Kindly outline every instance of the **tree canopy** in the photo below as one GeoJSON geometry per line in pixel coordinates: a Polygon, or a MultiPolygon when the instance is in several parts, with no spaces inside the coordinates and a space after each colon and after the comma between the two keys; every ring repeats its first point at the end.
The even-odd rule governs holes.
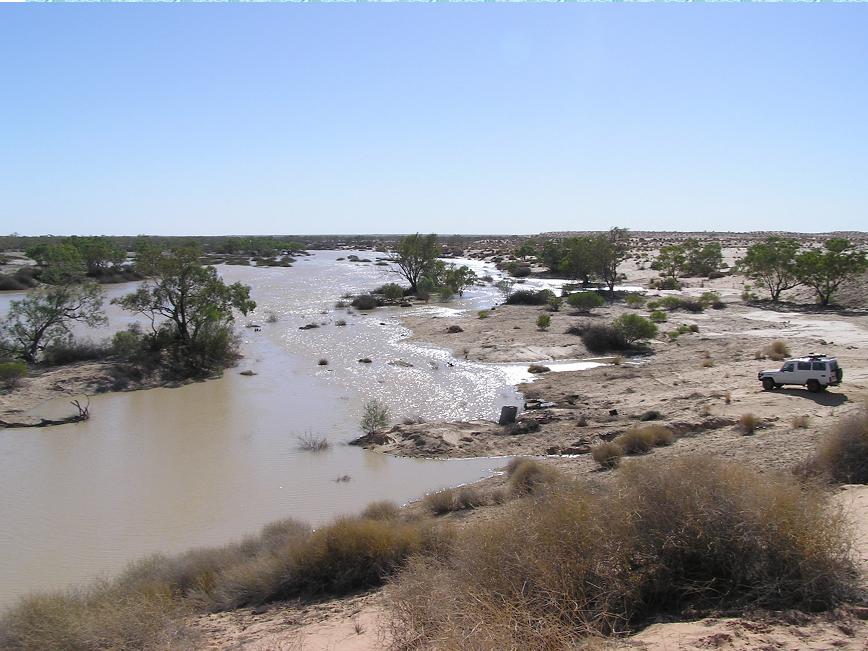
{"type": "Polygon", "coordinates": [[[436,234],[422,235],[417,233],[400,238],[396,246],[394,254],[390,260],[397,268],[397,272],[406,279],[410,286],[411,291],[416,294],[420,278],[429,273],[437,258],[439,252],[436,234]]]}
{"type": "Polygon", "coordinates": [[[828,306],[834,294],[845,281],[863,273],[868,269],[868,259],[865,252],[856,248],[850,240],[843,238],[832,238],[825,241],[822,249],[811,249],[796,256],[795,270],[798,278],[802,283],[814,289],[819,303],[828,306]]]}
{"type": "Polygon", "coordinates": [[[800,246],[796,240],[777,236],[771,236],[748,247],[745,257],[739,261],[738,267],[745,275],[763,286],[769,291],[772,301],[778,302],[783,291],[794,288],[802,283],[797,273],[796,262],[796,256],[800,246]]]}
{"type": "Polygon", "coordinates": [[[93,327],[103,324],[107,321],[102,310],[103,296],[101,288],[94,283],[69,283],[61,285],[46,287],[35,290],[19,300],[12,300],[7,316],[0,324],[0,347],[6,353],[22,359],[31,364],[38,362],[40,353],[49,345],[71,338],[70,324],[77,322],[93,327]]]}
{"type": "Polygon", "coordinates": [[[224,325],[234,320],[233,309],[245,315],[257,306],[250,298],[250,287],[237,282],[230,285],[225,284],[213,267],[202,265],[199,260],[201,253],[197,247],[185,247],[164,253],[151,248],[142,252],[137,261],[137,269],[150,278],[137,291],[114,301],[126,310],[145,315],[150,321],[154,332],[164,320],[172,325],[174,337],[181,343],[195,343],[200,335],[210,326],[224,325]]]}

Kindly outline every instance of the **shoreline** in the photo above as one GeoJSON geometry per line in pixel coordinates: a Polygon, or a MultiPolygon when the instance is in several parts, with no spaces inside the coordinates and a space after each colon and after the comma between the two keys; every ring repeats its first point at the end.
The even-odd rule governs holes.
{"type": "Polygon", "coordinates": [[[81,421],[75,413],[65,417],[58,415],[52,404],[63,399],[74,400],[109,393],[122,393],[161,388],[175,388],[198,382],[204,382],[221,377],[222,373],[199,379],[175,380],[165,380],[153,375],[138,381],[129,381],[121,388],[114,388],[116,380],[112,372],[118,366],[110,360],[76,362],[53,367],[38,368],[29,372],[13,390],[0,393],[0,430],[39,427],[48,427],[81,421]],[[32,413],[42,407],[48,407],[44,414],[32,413]]]}

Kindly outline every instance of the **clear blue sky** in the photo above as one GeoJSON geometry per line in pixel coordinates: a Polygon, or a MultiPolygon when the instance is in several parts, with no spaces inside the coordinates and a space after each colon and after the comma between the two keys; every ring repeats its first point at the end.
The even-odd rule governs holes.
{"type": "Polygon", "coordinates": [[[213,234],[237,233],[528,232],[625,226],[635,229],[831,230],[868,229],[868,5],[342,5],[6,5],[0,5],[0,233],[213,234]]]}

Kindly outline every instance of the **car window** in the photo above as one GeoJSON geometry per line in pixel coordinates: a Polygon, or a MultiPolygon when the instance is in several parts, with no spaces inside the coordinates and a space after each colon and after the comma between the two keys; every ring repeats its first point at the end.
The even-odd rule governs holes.
{"type": "Polygon", "coordinates": [[[835,370],[839,367],[838,366],[836,359],[835,361],[831,361],[830,364],[831,369],[835,370]]]}
{"type": "Polygon", "coordinates": [[[811,364],[808,362],[798,362],[797,365],[798,370],[811,370],[811,364]]]}
{"type": "Polygon", "coordinates": [[[793,371],[794,367],[793,363],[788,363],[783,366],[782,371],[788,372],[793,371]]]}
{"type": "Polygon", "coordinates": [[[817,371],[824,371],[826,370],[825,365],[825,363],[821,362],[813,362],[812,365],[812,370],[817,371]]]}

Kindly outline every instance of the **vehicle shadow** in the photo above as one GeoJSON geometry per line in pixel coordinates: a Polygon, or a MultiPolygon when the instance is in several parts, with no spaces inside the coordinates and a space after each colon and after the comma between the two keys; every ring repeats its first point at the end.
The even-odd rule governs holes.
{"type": "Polygon", "coordinates": [[[782,388],[775,391],[779,394],[809,399],[820,405],[825,406],[836,407],[849,401],[846,394],[842,393],[834,393],[826,391],[817,393],[813,393],[804,388],[782,388]]]}

